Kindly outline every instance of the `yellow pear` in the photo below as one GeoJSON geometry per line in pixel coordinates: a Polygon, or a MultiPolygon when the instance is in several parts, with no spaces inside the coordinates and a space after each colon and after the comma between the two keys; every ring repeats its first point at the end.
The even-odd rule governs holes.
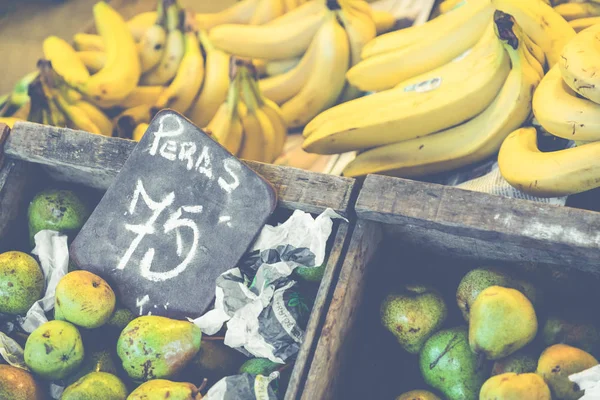
{"type": "Polygon", "coordinates": [[[543,379],[538,375],[534,373],[517,374],[515,373],[506,373],[494,376],[487,380],[482,387],[480,393],[479,400],[547,400],[551,400],[551,395],[549,387],[543,379]]]}

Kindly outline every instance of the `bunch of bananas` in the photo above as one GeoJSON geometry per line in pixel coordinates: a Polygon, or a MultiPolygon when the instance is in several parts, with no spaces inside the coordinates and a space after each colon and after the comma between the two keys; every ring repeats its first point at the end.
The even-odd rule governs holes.
{"type": "Polygon", "coordinates": [[[576,32],[579,32],[593,25],[600,23],[600,0],[589,0],[591,1],[579,2],[571,2],[555,5],[554,9],[569,22],[576,32]]]}
{"type": "Polygon", "coordinates": [[[498,162],[503,177],[513,186],[527,193],[542,197],[557,197],[583,192],[600,186],[600,165],[598,161],[600,154],[600,75],[598,71],[600,64],[600,23],[582,31],[564,47],[559,63],[552,67],[541,82],[533,98],[533,111],[537,120],[544,130],[557,137],[576,141],[577,147],[551,152],[542,152],[538,149],[536,129],[532,128],[523,128],[515,131],[505,140],[499,153],[498,162]]]}
{"type": "Polygon", "coordinates": [[[333,107],[314,118],[304,129],[304,150],[321,154],[329,154],[358,151],[358,155],[344,170],[345,176],[362,176],[375,173],[404,177],[419,177],[449,171],[482,161],[496,154],[505,138],[530,119],[534,91],[545,73],[545,66],[553,67],[559,60],[565,44],[576,35],[573,28],[550,6],[541,0],[474,0],[460,4],[423,25],[379,36],[365,46],[362,55],[363,60],[347,73],[350,83],[361,89],[376,93],[333,107]]]}

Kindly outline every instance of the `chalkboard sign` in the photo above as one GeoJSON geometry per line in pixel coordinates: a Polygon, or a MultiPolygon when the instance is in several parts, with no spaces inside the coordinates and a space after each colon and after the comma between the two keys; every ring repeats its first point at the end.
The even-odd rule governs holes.
{"type": "Polygon", "coordinates": [[[156,115],[144,136],[129,157],[118,175],[72,244],[71,255],[76,265],[99,275],[109,281],[125,305],[138,315],[160,315],[176,318],[197,317],[204,313],[214,297],[216,278],[225,271],[235,266],[275,208],[276,196],[271,185],[182,116],[171,110],[164,110],[156,115]]]}

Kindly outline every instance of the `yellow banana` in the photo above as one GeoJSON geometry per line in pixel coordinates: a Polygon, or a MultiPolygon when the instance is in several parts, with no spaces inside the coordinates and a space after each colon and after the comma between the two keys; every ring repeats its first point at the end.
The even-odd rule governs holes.
{"type": "Polygon", "coordinates": [[[396,19],[391,13],[384,11],[373,11],[372,16],[373,14],[373,19],[375,23],[377,36],[388,32],[392,30],[396,23],[396,19]]]}
{"type": "Polygon", "coordinates": [[[264,154],[266,146],[265,140],[260,123],[255,113],[249,113],[246,105],[242,101],[238,105],[238,112],[243,129],[243,139],[241,148],[239,151],[239,157],[243,159],[264,162],[265,160],[264,154]]]}
{"type": "Polygon", "coordinates": [[[258,4],[256,8],[252,17],[249,22],[252,25],[261,25],[273,20],[278,17],[285,13],[285,6],[281,0],[259,0],[258,4]]]}
{"type": "Polygon", "coordinates": [[[598,160],[600,156],[600,142],[587,143],[573,148],[551,152],[541,152],[537,146],[537,131],[532,127],[519,129],[510,134],[503,143],[499,153],[498,162],[501,174],[510,185],[526,193],[540,197],[557,197],[571,195],[593,189],[600,186],[600,164],[598,160]]]}
{"type": "Polygon", "coordinates": [[[105,101],[120,100],[126,98],[137,85],[140,75],[140,65],[135,42],[122,17],[103,0],[94,5],[94,15],[97,29],[105,42],[107,62],[103,68],[84,84],[75,87],[93,101],[105,101]]]}
{"type": "Polygon", "coordinates": [[[258,58],[256,58],[252,60],[252,61],[255,68],[258,76],[261,77],[267,75],[266,68],[267,62],[269,61],[258,58]]]}
{"type": "Polygon", "coordinates": [[[582,96],[596,103],[600,104],[600,23],[576,35],[564,48],[559,64],[562,75],[564,80],[569,87],[582,96]]]}
{"type": "Polygon", "coordinates": [[[440,13],[444,14],[449,12],[456,8],[461,6],[462,3],[464,3],[464,0],[445,0],[440,3],[439,6],[440,13]]]}
{"type": "Polygon", "coordinates": [[[71,45],[64,40],[54,36],[48,36],[43,43],[43,50],[45,58],[49,60],[52,64],[53,69],[69,84],[74,86],[86,82],[90,77],[88,70],[71,45]]]}
{"type": "Polygon", "coordinates": [[[345,168],[344,175],[353,177],[376,173],[411,178],[448,171],[487,159],[498,151],[503,141],[513,130],[518,128],[529,118],[531,111],[531,99],[534,89],[541,79],[536,70],[528,64],[522,33],[517,29],[500,28],[499,34],[506,42],[511,41],[505,45],[512,61],[512,68],[504,85],[496,98],[485,111],[463,124],[427,136],[375,148],[360,154],[345,168]],[[517,37],[519,42],[512,41],[517,37]],[[511,46],[518,45],[516,49],[511,46]]]}
{"type": "Polygon", "coordinates": [[[11,117],[0,117],[0,124],[4,124],[8,126],[8,127],[12,129],[15,123],[19,121],[23,121],[23,119],[11,117]]]}
{"type": "MultiPolygon", "coordinates": [[[[442,15],[429,21],[424,24],[392,32],[379,36],[365,46],[362,56],[363,59],[367,59],[376,55],[397,51],[412,45],[416,45],[424,39],[430,41],[435,38],[441,38],[446,36],[452,32],[456,32],[462,26],[466,24],[481,12],[481,8],[489,5],[489,0],[473,0],[475,1],[464,2],[462,5],[451,12],[442,15]]],[[[475,36],[477,34],[470,32],[475,36]]]]}
{"type": "Polygon", "coordinates": [[[491,0],[494,7],[499,10],[512,15],[525,32],[535,43],[541,47],[545,54],[548,62],[550,68],[560,59],[560,55],[565,44],[574,37],[575,31],[563,17],[542,0],[491,0]]]}
{"type": "Polygon", "coordinates": [[[102,111],[92,104],[83,100],[81,100],[73,104],[73,105],[81,110],[86,113],[89,118],[98,128],[101,134],[108,137],[112,136],[113,129],[113,125],[111,121],[102,111]]]}
{"type": "Polygon", "coordinates": [[[239,119],[238,110],[240,82],[239,74],[230,84],[226,101],[220,106],[215,115],[204,129],[211,136],[226,149],[232,154],[237,154],[241,146],[243,138],[243,128],[239,119]]]}
{"type": "Polygon", "coordinates": [[[196,19],[198,23],[199,29],[208,31],[219,25],[226,24],[245,24],[249,23],[257,7],[259,0],[241,0],[230,7],[218,13],[200,13],[196,14],[196,19]]]}
{"type": "Polygon", "coordinates": [[[149,11],[138,14],[127,21],[127,24],[133,37],[136,42],[139,42],[146,31],[148,29],[156,22],[158,14],[156,11],[149,11]]]}
{"type": "Polygon", "coordinates": [[[155,105],[157,108],[171,108],[181,113],[185,113],[190,108],[196,97],[202,84],[204,77],[204,61],[194,26],[187,26],[185,36],[185,52],[176,75],[169,87],[164,90],[159,97],[155,105]]]}
{"type": "Polygon", "coordinates": [[[560,68],[556,65],[546,75],[538,87],[533,99],[533,110],[537,120],[546,131],[556,136],[571,140],[584,141],[595,141],[600,140],[600,105],[586,99],[578,97],[576,92],[571,89],[562,79],[560,68]]]}
{"type": "Polygon", "coordinates": [[[203,127],[207,125],[214,116],[221,105],[226,99],[230,82],[229,73],[230,56],[214,47],[205,32],[200,32],[199,37],[206,55],[205,76],[204,83],[197,98],[191,108],[188,110],[187,115],[194,124],[199,127],[203,127]]]}
{"type": "Polygon", "coordinates": [[[103,135],[99,128],[82,109],[74,105],[69,104],[61,95],[53,97],[57,106],[66,117],[68,121],[68,126],[74,129],[86,131],[94,134],[103,135]]]}
{"type": "Polygon", "coordinates": [[[143,74],[155,67],[161,60],[165,47],[167,34],[163,26],[159,24],[154,24],[144,32],[139,42],[139,51],[141,70],[143,74]]]}
{"type": "Polygon", "coordinates": [[[180,11],[176,3],[170,6],[167,10],[167,24],[168,30],[165,47],[160,60],[153,68],[142,75],[141,83],[145,85],[164,85],[171,81],[175,76],[178,70],[179,65],[184,55],[185,49],[183,34],[179,28],[181,24],[179,12],[180,11]]]}
{"type": "Polygon", "coordinates": [[[139,123],[135,128],[132,134],[132,139],[135,141],[139,142],[142,138],[146,132],[150,124],[146,123],[139,123]]]}
{"type": "Polygon", "coordinates": [[[287,125],[282,110],[276,103],[265,97],[261,93],[257,82],[253,79],[249,80],[252,89],[257,100],[259,110],[259,114],[262,113],[269,119],[273,131],[272,132],[273,137],[267,135],[271,135],[270,131],[263,131],[267,141],[267,148],[269,148],[269,152],[267,162],[270,162],[280,155],[284,148],[287,137],[287,125]]]}
{"type": "Polygon", "coordinates": [[[214,45],[224,51],[238,56],[271,60],[292,58],[300,56],[305,52],[316,33],[324,21],[326,13],[320,13],[306,17],[292,26],[284,25],[247,25],[229,24],[218,26],[210,31],[210,38],[214,45]]]}
{"type": "Polygon", "coordinates": [[[600,17],[590,17],[588,18],[583,18],[570,21],[569,22],[570,26],[574,29],[575,32],[578,33],[592,26],[600,24],[600,17]]]}
{"type": "Polygon", "coordinates": [[[276,60],[267,62],[265,66],[265,71],[268,76],[274,76],[286,73],[287,72],[292,69],[298,65],[301,59],[299,56],[295,58],[280,60],[276,60]]]}
{"type": "Polygon", "coordinates": [[[141,105],[146,105],[150,106],[156,103],[159,96],[165,88],[162,86],[138,86],[124,99],[116,101],[105,101],[93,102],[98,106],[106,109],[119,106],[118,107],[126,109],[132,108],[141,105]]]}
{"type": "Polygon", "coordinates": [[[525,35],[525,40],[527,47],[529,51],[537,60],[540,64],[541,66],[545,68],[546,62],[546,57],[543,51],[537,44],[533,42],[529,36],[525,35]]]}
{"type": "Polygon", "coordinates": [[[305,150],[322,154],[331,154],[369,148],[421,137],[464,122],[485,110],[494,99],[505,81],[510,70],[509,59],[501,43],[497,40],[497,51],[491,56],[481,58],[470,65],[470,76],[467,81],[459,81],[440,82],[422,90],[418,88],[408,91],[396,90],[377,93],[342,104],[322,113],[319,118],[325,121],[322,125],[311,124],[309,128],[315,130],[307,133],[307,138],[303,146],[305,150]],[[346,107],[355,109],[364,103],[363,110],[341,118],[328,120],[328,113],[338,113],[346,107]],[[379,97],[386,99],[385,103],[378,102],[379,97]],[[370,103],[378,104],[376,108],[369,107],[370,103]]]}
{"type": "Polygon", "coordinates": [[[154,115],[150,106],[146,104],[138,106],[134,107],[125,110],[114,119],[114,126],[117,136],[121,138],[132,138],[135,128],[142,123],[149,123],[154,115]]]}
{"type": "Polygon", "coordinates": [[[286,25],[288,26],[293,25],[303,20],[308,16],[314,15],[325,12],[327,8],[324,0],[310,0],[291,11],[286,13],[271,21],[266,24],[270,26],[281,25],[286,25]]]}
{"type": "Polygon", "coordinates": [[[74,46],[77,51],[89,51],[87,50],[96,51],[105,51],[105,43],[103,39],[100,35],[82,33],[78,33],[73,36],[74,46]]]}
{"type": "Polygon", "coordinates": [[[554,7],[554,10],[558,13],[565,19],[569,21],[575,20],[583,18],[596,17],[600,16],[600,4],[592,3],[563,3],[565,4],[560,4],[554,7]]]}
{"type": "Polygon", "coordinates": [[[78,51],[77,54],[79,58],[84,65],[91,74],[96,73],[104,67],[106,63],[106,56],[105,52],[97,51],[78,51]]]}
{"type": "Polygon", "coordinates": [[[299,2],[296,0],[283,0],[284,9],[284,13],[290,12],[299,6],[299,2]]]}
{"type": "Polygon", "coordinates": [[[281,111],[287,126],[291,128],[303,126],[319,113],[335,104],[345,84],[344,73],[348,68],[350,59],[350,52],[348,38],[345,31],[338,22],[334,12],[329,12],[328,16],[315,37],[317,44],[314,67],[305,85],[300,92],[281,106],[281,111]],[[327,90],[321,89],[327,86],[327,90]]]}

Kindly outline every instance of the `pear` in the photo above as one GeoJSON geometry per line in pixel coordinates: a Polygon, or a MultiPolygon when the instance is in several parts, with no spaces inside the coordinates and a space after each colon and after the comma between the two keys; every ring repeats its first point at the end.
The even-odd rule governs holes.
{"type": "Polygon", "coordinates": [[[162,400],[166,399],[173,400],[199,400],[203,398],[196,386],[190,383],[180,382],[173,382],[168,380],[156,379],[144,383],[134,390],[127,398],[127,400],[162,400]]]}
{"type": "Polygon", "coordinates": [[[497,286],[492,286],[483,290],[474,302],[470,313],[469,334],[469,342],[473,352],[485,354],[486,358],[490,360],[497,360],[508,356],[531,342],[535,337],[538,326],[536,314],[532,304],[522,293],[514,289],[497,286]]]}
{"type": "Polygon", "coordinates": [[[542,329],[542,340],[545,346],[549,346],[556,344],[567,344],[585,351],[589,353],[595,353],[600,347],[600,332],[596,326],[592,323],[573,318],[565,317],[556,315],[552,315],[548,317],[542,329]]]}
{"type": "Polygon", "coordinates": [[[60,400],[94,400],[98,399],[107,400],[126,400],[127,396],[127,389],[123,382],[116,376],[112,374],[104,372],[91,372],[80,379],[65,389],[60,400]]]}
{"type": "Polygon", "coordinates": [[[24,351],[24,356],[25,362],[30,369],[41,377],[54,380],[59,379],[63,379],[80,367],[84,359],[84,349],[81,337],[79,332],[75,326],[67,322],[54,320],[45,323],[32,332],[27,340],[24,351]]]}
{"type": "Polygon", "coordinates": [[[86,375],[92,372],[104,372],[115,375],[117,374],[116,364],[111,353],[103,349],[102,351],[86,352],[83,362],[76,372],[68,376],[65,380],[65,385],[71,385],[86,375]]]}
{"type": "Polygon", "coordinates": [[[109,320],[105,323],[108,328],[115,329],[121,331],[136,317],[129,309],[120,307],[115,309],[109,320]]]}
{"type": "Polygon", "coordinates": [[[412,390],[414,391],[407,392],[403,394],[396,398],[396,400],[441,400],[438,396],[426,390],[412,390]]]}
{"type": "Polygon", "coordinates": [[[381,304],[380,315],[383,326],[395,336],[399,344],[408,352],[414,354],[418,353],[427,339],[441,327],[447,316],[447,307],[440,293],[430,287],[419,285],[408,285],[400,292],[388,295],[381,304]]]}
{"type": "Polygon", "coordinates": [[[256,358],[245,361],[239,369],[239,373],[248,373],[252,375],[259,375],[268,376],[272,373],[283,367],[282,364],[275,363],[265,358],[256,358]]]}
{"type": "Polygon", "coordinates": [[[522,349],[506,357],[494,362],[492,369],[492,376],[510,372],[519,374],[535,372],[537,367],[537,357],[532,354],[522,349]]]}
{"type": "Polygon", "coordinates": [[[115,295],[112,289],[105,280],[94,274],[84,270],[80,270],[67,273],[58,283],[56,287],[55,300],[55,319],[65,320],[79,326],[89,329],[98,328],[107,322],[110,318],[114,310],[116,300],[115,295]]]}
{"type": "Polygon", "coordinates": [[[42,400],[44,397],[42,389],[38,385],[30,373],[14,366],[0,364],[0,399],[21,400],[42,400]]]}
{"type": "Polygon", "coordinates": [[[25,315],[34,302],[40,299],[43,295],[45,283],[42,271],[35,259],[27,254],[16,251],[11,251],[0,254],[0,313],[25,315]]]}
{"type": "Polygon", "coordinates": [[[577,348],[567,345],[561,344],[557,344],[547,348],[541,355],[538,361],[537,372],[543,378],[550,388],[552,394],[552,398],[556,400],[573,400],[578,399],[583,396],[584,392],[579,390],[579,387],[568,379],[569,376],[595,366],[599,363],[593,356],[586,352],[577,348]]]}
{"type": "Polygon", "coordinates": [[[200,329],[192,323],[187,321],[181,321],[158,316],[142,316],[131,321],[121,333],[117,343],[117,352],[122,362],[123,368],[132,379],[145,381],[170,377],[178,372],[197,354],[200,349],[202,335],[200,329]]]}
{"type": "Polygon", "coordinates": [[[476,399],[489,371],[486,364],[478,362],[477,355],[471,351],[468,341],[468,332],[466,327],[458,327],[450,329],[442,330],[434,334],[427,340],[420,353],[419,361],[421,373],[426,383],[441,392],[449,400],[465,400],[476,399]]]}
{"type": "Polygon", "coordinates": [[[200,377],[207,378],[209,382],[217,382],[222,378],[227,376],[236,374],[240,365],[246,360],[246,357],[240,352],[224,344],[222,340],[214,340],[206,337],[202,338],[200,349],[185,369],[183,380],[189,379],[195,381],[200,377]]]}
{"type": "Polygon", "coordinates": [[[485,382],[481,389],[479,400],[548,400],[552,399],[549,387],[541,377],[534,373],[517,374],[515,373],[504,373],[504,374],[493,376],[485,382]]]}

